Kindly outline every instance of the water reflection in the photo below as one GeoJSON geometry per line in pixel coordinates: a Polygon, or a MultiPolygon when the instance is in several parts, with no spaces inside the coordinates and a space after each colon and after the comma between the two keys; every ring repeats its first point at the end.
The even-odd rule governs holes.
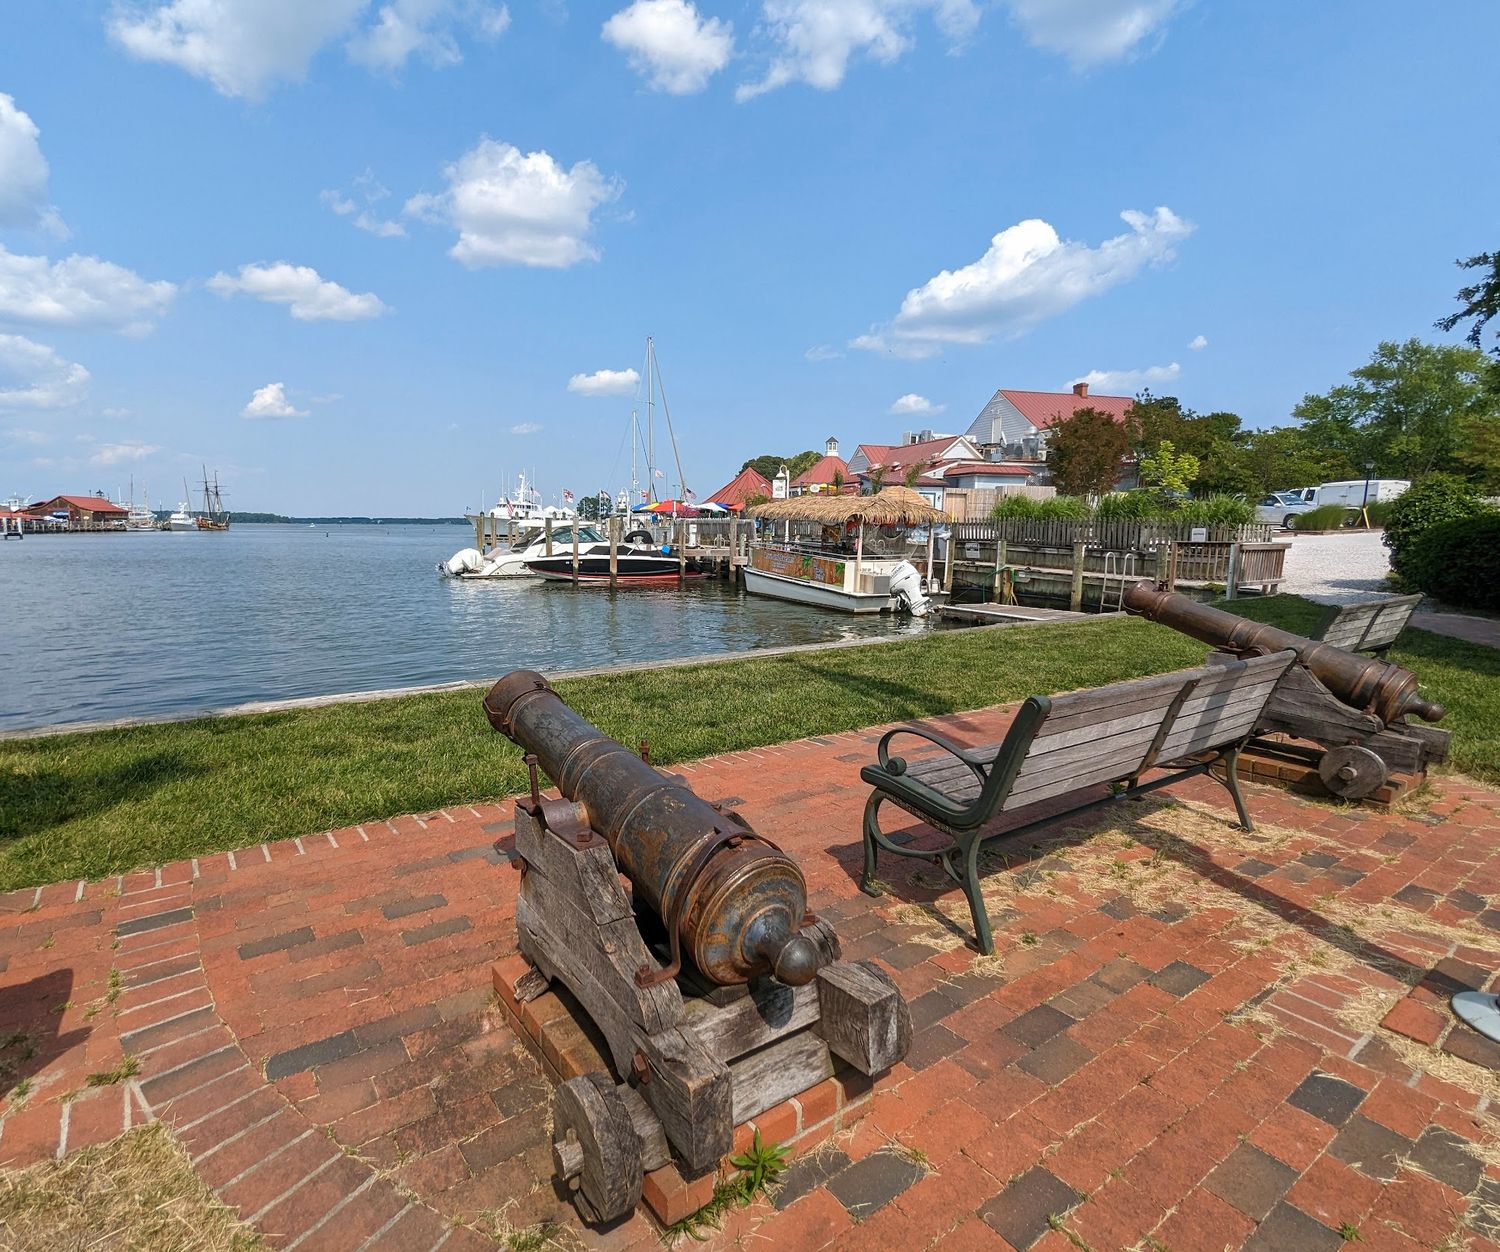
{"type": "Polygon", "coordinates": [[[854,616],[745,595],[723,582],[618,590],[525,580],[475,582],[440,579],[433,567],[465,541],[464,528],[373,526],[327,528],[239,525],[226,534],[162,533],[33,537],[0,545],[0,637],[8,653],[0,672],[0,729],[206,709],[248,701],[492,677],[516,666],[557,670],[930,630],[931,622],[879,616],[854,616]]]}

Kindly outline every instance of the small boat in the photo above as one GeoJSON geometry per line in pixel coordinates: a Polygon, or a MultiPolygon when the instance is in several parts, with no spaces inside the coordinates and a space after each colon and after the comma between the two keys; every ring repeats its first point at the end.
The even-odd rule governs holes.
{"type": "MultiPolygon", "coordinates": [[[[708,576],[711,571],[693,558],[680,568],[678,556],[661,548],[642,545],[620,546],[616,552],[616,582],[626,584],[658,584],[676,581],[680,577],[699,578],[708,576]]],[[[610,548],[608,542],[580,548],[577,557],[577,581],[581,584],[608,584],[610,580],[610,548]]],[[[545,579],[570,582],[574,580],[574,555],[571,549],[559,553],[554,543],[554,555],[530,558],[524,563],[528,571],[545,579]]]]}
{"type": "Polygon", "coordinates": [[[905,612],[914,617],[926,616],[932,604],[920,570],[906,557],[866,551],[866,526],[900,538],[906,528],[919,523],[930,525],[949,520],[911,489],[892,486],[872,497],[804,496],[775,501],[751,509],[752,516],[786,523],[783,541],[758,542],[751,547],[750,560],[743,568],[746,592],[850,613],[905,612]],[[834,535],[835,544],[791,539],[791,523],[811,523],[834,535]]]}
{"type": "Polygon", "coordinates": [[[177,510],[167,518],[166,529],[173,531],[192,531],[197,529],[197,522],[190,510],[190,505],[188,501],[182,501],[179,505],[177,510]]]}
{"type": "MultiPolygon", "coordinates": [[[[460,578],[514,578],[532,576],[526,567],[526,560],[547,556],[547,535],[538,533],[523,542],[508,548],[495,548],[485,554],[474,548],[462,549],[447,561],[438,563],[438,571],[446,576],[460,578]]],[[[574,530],[573,524],[554,528],[551,539],[554,554],[565,549],[570,561],[574,530]]],[[[607,543],[606,537],[593,527],[580,525],[576,527],[580,546],[607,543]]],[[[649,532],[639,531],[625,536],[627,543],[641,536],[650,541],[649,532]]]]}

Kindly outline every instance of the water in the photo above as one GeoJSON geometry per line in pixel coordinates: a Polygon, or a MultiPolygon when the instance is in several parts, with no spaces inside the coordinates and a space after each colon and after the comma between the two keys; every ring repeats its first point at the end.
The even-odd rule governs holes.
{"type": "Polygon", "coordinates": [[[339,526],[324,528],[240,524],[227,533],[160,532],[34,536],[0,545],[0,729],[201,711],[252,701],[495,677],[516,666],[551,671],[917,631],[931,626],[885,615],[856,616],[745,595],[726,582],[705,579],[682,588],[579,588],[533,580],[456,581],[438,577],[436,563],[472,541],[472,532],[461,526],[339,526]]]}

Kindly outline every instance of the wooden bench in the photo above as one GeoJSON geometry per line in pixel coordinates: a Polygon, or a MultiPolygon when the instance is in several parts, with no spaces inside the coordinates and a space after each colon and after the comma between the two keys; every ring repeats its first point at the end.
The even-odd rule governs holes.
{"type": "Polygon", "coordinates": [[[1399,638],[1423,596],[1417,594],[1335,606],[1324,622],[1319,633],[1310,637],[1347,650],[1369,652],[1382,656],[1399,638]]]}
{"type": "Polygon", "coordinates": [[[874,787],[863,814],[865,866],[861,888],[869,895],[881,894],[875,882],[877,850],[933,861],[964,890],[970,905],[980,952],[992,953],[993,940],[978,878],[978,856],[986,841],[1022,835],[1061,816],[1150,792],[1225,763],[1224,780],[1244,830],[1253,829],[1236,777],[1239,751],[1255,730],[1271,692],[1296,657],[1291,650],[1054,697],[1034,696],[1024,702],[1002,743],[968,748],[920,726],[900,726],[880,739],[876,763],[862,768],[860,778],[874,787]],[[949,836],[948,847],[917,850],[896,844],[879,828],[879,809],[889,801],[949,836]],[[1001,831],[984,830],[997,817],[1072,793],[1082,793],[1077,804],[1001,831]],[[891,740],[907,734],[936,744],[947,753],[910,763],[888,752],[891,740]],[[1141,778],[1153,768],[1169,771],[1146,782],[1141,778]]]}

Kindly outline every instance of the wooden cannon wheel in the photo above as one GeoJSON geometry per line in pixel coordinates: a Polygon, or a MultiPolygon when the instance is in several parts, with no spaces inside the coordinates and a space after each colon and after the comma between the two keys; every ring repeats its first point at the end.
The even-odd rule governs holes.
{"type": "Polygon", "coordinates": [[[575,1192],[575,1202],[586,1221],[610,1222],[629,1214],[642,1196],[642,1168],[640,1141],[614,1083],[604,1074],[596,1072],[569,1079],[556,1090],[553,1103],[553,1154],[558,1176],[575,1192]]]}
{"type": "Polygon", "coordinates": [[[1356,745],[1341,745],[1328,749],[1320,759],[1318,767],[1320,777],[1330,792],[1343,798],[1358,799],[1373,794],[1388,780],[1388,769],[1381,757],[1368,748],[1356,745]]]}

